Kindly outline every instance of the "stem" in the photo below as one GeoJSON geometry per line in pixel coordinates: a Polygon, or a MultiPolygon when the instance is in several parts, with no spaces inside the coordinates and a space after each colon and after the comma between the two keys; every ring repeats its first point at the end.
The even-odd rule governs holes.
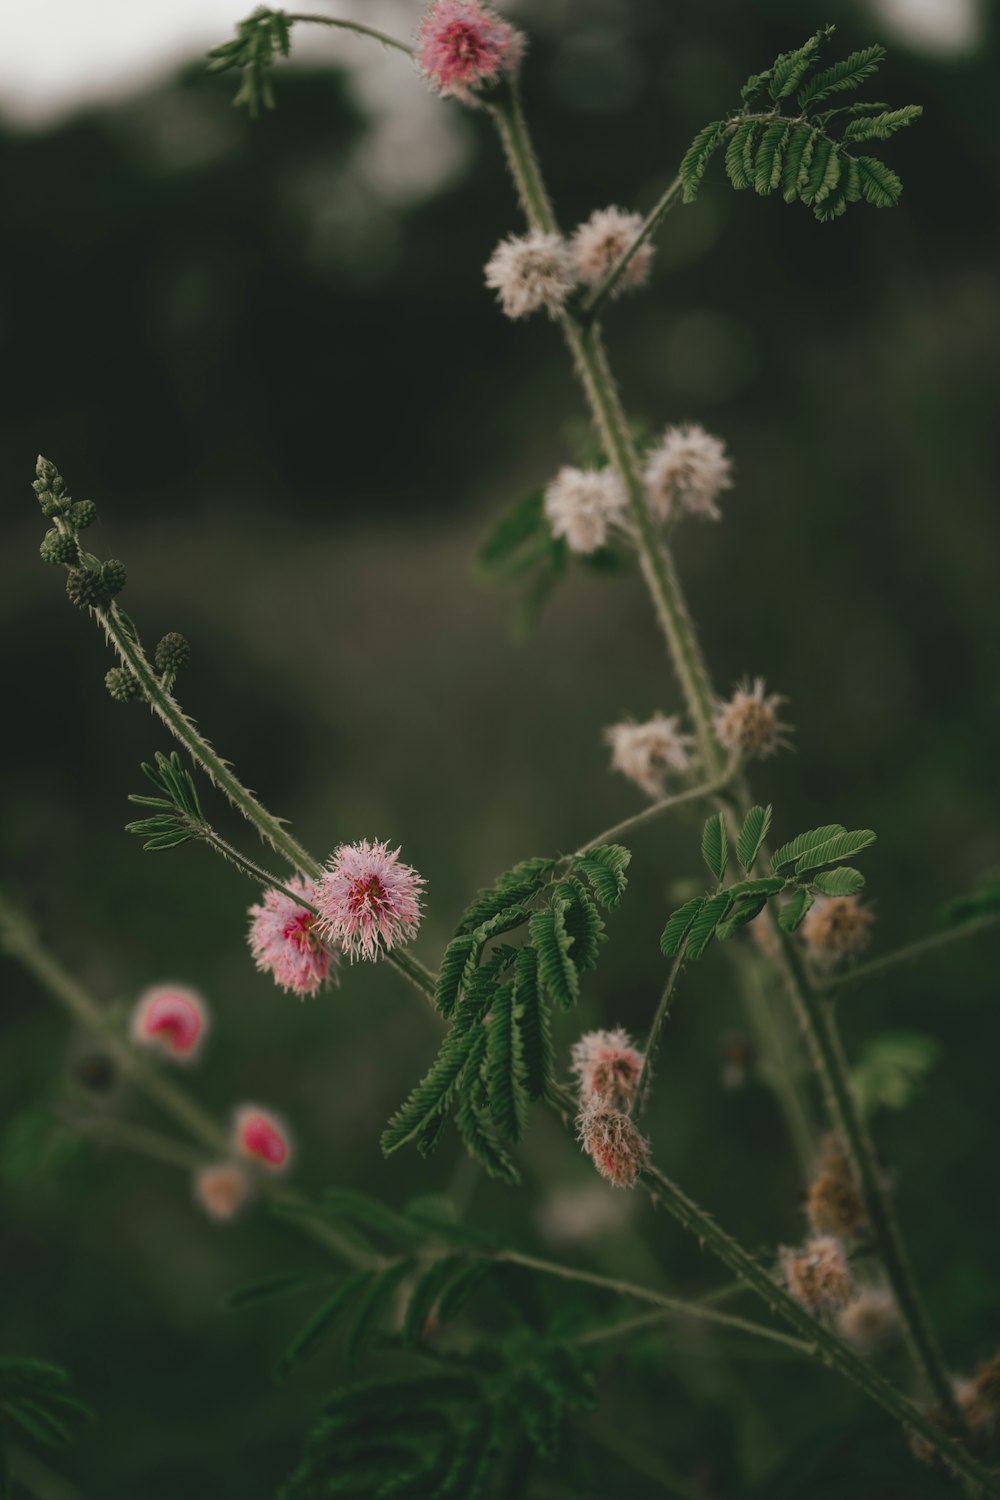
{"type": "Polygon", "coordinates": [[[653,1017],[645,1045],[643,1063],[635,1093],[635,1111],[637,1119],[645,1111],[651,1078],[653,1061],[658,1047],[661,1031],[668,1014],[670,1003],[686,958],[685,948],[683,947],[673,960],[666,983],[653,1017]]]}
{"type": "Polygon", "coordinates": [[[711,1216],[692,1202],[676,1185],[653,1167],[644,1172],[644,1183],[654,1200],[660,1203],[712,1253],[764,1299],[769,1307],[802,1335],[813,1355],[849,1380],[909,1430],[919,1432],[947,1462],[949,1467],[978,1484],[987,1496],[1000,1497],[1000,1478],[984,1467],[962,1445],[949,1436],[872,1367],[849,1350],[825,1326],[796,1303],[783,1288],[776,1284],[766,1269],[722,1229],[711,1216]]]}
{"type": "Polygon", "coordinates": [[[729,954],[735,968],[745,1013],[761,1056],[760,1076],[771,1090],[783,1117],[802,1173],[807,1177],[814,1171],[816,1131],[809,1102],[797,1084],[797,1066],[788,1032],[792,1018],[783,1006],[780,1011],[771,1003],[772,997],[762,990],[759,964],[748,960],[748,955],[732,951],[735,945],[729,945],[729,954]]]}
{"type": "MultiPolygon", "coordinates": [[[[112,1030],[107,1014],[89,992],[42,946],[30,924],[0,898],[0,947],[19,962],[82,1027],[97,1036],[126,1077],[176,1121],[213,1156],[229,1157],[230,1151],[229,1135],[181,1088],[149,1066],[126,1041],[112,1030]]],[[[351,1265],[366,1265],[369,1259],[330,1225],[301,1217],[301,1228],[351,1265]]],[[[275,1201],[306,1210],[310,1206],[304,1196],[264,1178],[260,1185],[275,1201]]],[[[127,1124],[128,1144],[140,1150],[140,1139],[154,1134],[127,1124]]],[[[183,1147],[177,1146],[173,1164],[178,1164],[183,1147]]],[[[156,1152],[158,1159],[165,1159],[161,1150],[156,1152]]]]}
{"type": "MultiPolygon", "coordinates": [[[[513,1251],[500,1251],[493,1258],[497,1260],[515,1264],[562,1279],[586,1283],[614,1293],[654,1304],[663,1311],[656,1316],[685,1316],[740,1330],[794,1349],[801,1354],[812,1355],[811,1344],[780,1331],[718,1310],[712,1305],[670,1297],[651,1289],[513,1251]]],[[[591,1336],[584,1335],[578,1342],[583,1343],[594,1341],[591,1336]]],[[[607,1336],[606,1329],[600,1336],[607,1336]]]]}
{"type": "Polygon", "coordinates": [[[73,1128],[108,1140],[113,1144],[141,1155],[190,1172],[195,1171],[203,1164],[203,1154],[160,1133],[111,1116],[96,1115],[85,1119],[71,1121],[73,1128]]]}
{"type": "Polygon", "coordinates": [[[655,233],[666,214],[675,206],[682,196],[682,180],[678,174],[646,217],[632,242],[600,282],[583,301],[581,311],[588,321],[595,321],[603,304],[611,294],[638,250],[655,233]]]}
{"type": "Polygon", "coordinates": [[[94,613],[121,660],[134,674],[150,707],[229,801],[257,830],[263,840],[286,858],[295,869],[315,877],[322,873],[322,868],[284,827],[282,821],[271,814],[237,778],[228,764],[201,735],[173,697],[161,685],[143,650],[133,626],[113,603],[107,610],[95,609],[94,613]]]}
{"type": "Polygon", "coordinates": [[[1000,913],[993,913],[929,935],[824,981],[817,986],[819,993],[825,995],[877,979],[899,966],[915,961],[930,953],[977,935],[1000,924],[1000,913]]]}
{"type": "Polygon", "coordinates": [[[346,30],[372,38],[411,57],[415,55],[414,47],[388,34],[359,22],[328,17],[323,15],[303,13],[288,13],[285,19],[290,23],[302,22],[319,24],[346,30]]]}
{"type": "Polygon", "coordinates": [[[612,842],[653,820],[667,811],[684,804],[708,798],[725,787],[731,780],[737,767],[733,762],[722,776],[706,783],[656,801],[641,811],[603,831],[576,850],[574,857],[580,857],[596,847],[612,842]]]}
{"type": "Polygon", "coordinates": [[[780,929],[772,911],[774,929],[778,936],[791,995],[808,1036],[830,1116],[838,1129],[860,1185],[871,1227],[877,1240],[880,1257],[898,1303],[901,1319],[912,1357],[944,1411],[962,1427],[964,1420],[910,1268],[892,1204],[877,1166],[872,1143],[852,1090],[832,1005],[822,1000],[810,986],[801,956],[791,939],[780,929]]]}

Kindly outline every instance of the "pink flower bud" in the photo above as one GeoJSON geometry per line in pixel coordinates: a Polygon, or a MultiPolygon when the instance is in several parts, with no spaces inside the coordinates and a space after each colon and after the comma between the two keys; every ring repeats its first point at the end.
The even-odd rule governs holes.
{"type": "Polygon", "coordinates": [[[578,1136],[584,1149],[591,1158],[600,1174],[616,1187],[633,1188],[648,1159],[650,1147],[627,1115],[601,1102],[593,1102],[585,1106],[578,1117],[578,1136]]]}
{"type": "Polygon", "coordinates": [[[634,1101],[643,1062],[643,1054],[635,1048],[628,1034],[620,1028],[613,1031],[600,1030],[585,1034],[572,1047],[572,1071],[577,1078],[580,1101],[583,1105],[597,1103],[629,1109],[634,1101]]]}
{"type": "Polygon", "coordinates": [[[237,1109],[234,1115],[233,1146],[236,1152],[273,1173],[285,1172],[291,1164],[293,1149],[290,1132],[284,1122],[278,1116],[256,1105],[248,1104],[237,1109]]]}
{"type": "Polygon", "coordinates": [[[193,1061],[199,1053],[209,1026],[209,1018],[206,1004],[193,990],[177,985],[159,985],[150,988],[139,997],[133,1010],[130,1023],[131,1040],[137,1045],[157,1049],[175,1062],[188,1063],[193,1061]]]}
{"type": "Polygon", "coordinates": [[[236,1163],[224,1162],[206,1166],[195,1175],[193,1187],[195,1200],[209,1217],[219,1222],[228,1222],[238,1215],[252,1197],[252,1184],[245,1170],[236,1163]]]}

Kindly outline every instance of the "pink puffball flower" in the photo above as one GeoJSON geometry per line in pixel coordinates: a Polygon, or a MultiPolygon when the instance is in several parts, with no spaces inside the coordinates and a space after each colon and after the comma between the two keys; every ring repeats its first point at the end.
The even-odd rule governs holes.
{"type": "Polygon", "coordinates": [[[595,1102],[628,1110],[634,1102],[644,1060],[643,1053],[634,1046],[630,1037],[622,1028],[611,1031],[599,1030],[584,1034],[572,1047],[572,1071],[577,1080],[580,1102],[585,1106],[595,1102]]]}
{"type": "MultiPolygon", "coordinates": [[[[579,226],[572,237],[571,246],[578,281],[593,289],[600,284],[633,243],[642,227],[642,217],[613,206],[595,211],[587,221],[579,226]]],[[[611,295],[614,299],[626,291],[638,289],[648,280],[654,249],[647,239],[637,249],[612,289],[611,295]]]]}
{"type": "Polygon", "coordinates": [[[175,1063],[192,1063],[199,1054],[209,1026],[209,1017],[206,1005],[198,994],[184,986],[161,984],[146,990],[138,999],[132,1012],[130,1023],[131,1040],[137,1045],[158,1050],[175,1063]]]}
{"type": "MultiPolygon", "coordinates": [[[[265,890],[261,903],[248,909],[251,920],[249,935],[250,948],[259,971],[271,974],[280,989],[302,996],[313,995],[328,981],[336,979],[336,956],[319,936],[316,915],[280,890],[265,890]]],[[[314,906],[316,901],[316,884],[311,880],[292,876],[287,883],[288,889],[314,906]]]]}
{"type": "Polygon", "coordinates": [[[629,1116],[605,1103],[596,1100],[584,1106],[577,1120],[578,1137],[584,1150],[591,1158],[599,1173],[615,1187],[633,1188],[649,1157],[649,1144],[637,1129],[629,1116]]]}
{"type": "Polygon", "coordinates": [[[434,0],[419,27],[416,52],[419,69],[440,97],[454,97],[469,105],[476,105],[480,94],[516,73],[525,47],[525,37],[492,9],[473,0],[434,0]]]}
{"type": "Polygon", "coordinates": [[[234,1113],[233,1128],[233,1149],[240,1155],[274,1173],[285,1172],[291,1164],[293,1149],[290,1131],[282,1119],[272,1112],[253,1104],[240,1106],[234,1113]]]}
{"type": "Polygon", "coordinates": [[[193,1186],[195,1200],[208,1216],[217,1222],[228,1222],[237,1216],[248,1204],[253,1194],[252,1184],[245,1170],[236,1163],[224,1162],[206,1166],[196,1173],[193,1186]]]}
{"type": "Polygon", "coordinates": [[[370,960],[415,936],[421,919],[421,890],[425,882],[415,869],[400,860],[400,849],[390,850],[388,843],[366,840],[338,846],[318,884],[316,898],[322,934],[338,943],[353,962],[357,957],[370,960]]]}

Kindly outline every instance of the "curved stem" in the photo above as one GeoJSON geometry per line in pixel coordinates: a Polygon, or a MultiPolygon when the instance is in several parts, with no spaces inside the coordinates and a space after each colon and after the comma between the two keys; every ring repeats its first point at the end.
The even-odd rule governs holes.
{"type": "Polygon", "coordinates": [[[586,319],[591,322],[598,317],[601,308],[613,291],[635,255],[644,243],[655,233],[666,214],[682,199],[682,181],[679,173],[667,188],[643,222],[640,229],[631,243],[601,281],[582,302],[581,309],[586,319]]]}
{"type": "Polygon", "coordinates": [[[662,1029],[669,1012],[669,1007],[686,958],[685,948],[683,947],[673,960],[666,982],[651,1023],[644,1049],[642,1067],[636,1089],[634,1111],[637,1118],[645,1111],[653,1065],[662,1029]]]}
{"type": "Polygon", "coordinates": [[[825,995],[861,985],[891,972],[897,967],[919,960],[927,955],[996,927],[1000,922],[1000,913],[993,913],[931,934],[828,979],[816,986],[820,993],[825,995]]]}
{"type": "Polygon", "coordinates": [[[869,1364],[853,1353],[821,1323],[802,1308],[772,1278],[769,1272],[671,1181],[653,1167],[645,1171],[643,1181],[651,1196],[702,1242],[705,1247],[765,1300],[769,1307],[795,1329],[810,1346],[813,1355],[845,1377],[908,1429],[918,1432],[961,1476],[976,1483],[987,1496],[1000,1497],[1000,1478],[985,1467],[886,1380],[869,1364]]]}
{"type": "Polygon", "coordinates": [[[697,786],[654,802],[641,811],[603,831],[576,850],[574,857],[579,857],[591,850],[604,844],[613,842],[652,821],[673,808],[711,797],[726,786],[734,775],[736,768],[735,762],[719,777],[702,785],[697,786]]]}
{"type": "Polygon", "coordinates": [[[229,801],[257,830],[263,840],[284,856],[295,869],[315,877],[322,873],[322,866],[288,833],[281,820],[272,815],[237,778],[229,765],[199,732],[174,698],[163,688],[141,646],[133,625],[113,603],[107,610],[95,609],[95,614],[124,665],[134,674],[150,707],[229,801]]]}
{"type": "MultiPolygon", "coordinates": [[[[497,1260],[520,1265],[561,1279],[580,1282],[655,1305],[668,1315],[688,1317],[735,1329],[791,1347],[803,1355],[812,1356],[812,1344],[772,1328],[719,1310],[710,1304],[674,1298],[648,1288],[514,1251],[500,1251],[493,1258],[497,1260]]],[[[585,1335],[579,1342],[594,1341],[585,1335]]]]}
{"type": "Polygon", "coordinates": [[[329,17],[324,15],[307,13],[288,13],[285,18],[289,23],[312,23],[345,30],[374,39],[411,57],[415,55],[415,49],[408,44],[391,35],[359,22],[329,17]]]}

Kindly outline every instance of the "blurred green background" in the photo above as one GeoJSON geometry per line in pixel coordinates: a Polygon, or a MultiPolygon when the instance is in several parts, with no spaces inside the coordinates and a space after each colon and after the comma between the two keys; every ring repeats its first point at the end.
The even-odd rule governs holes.
{"type": "MultiPolygon", "coordinates": [[[[206,733],[317,855],[361,835],[392,839],[429,880],[429,906],[416,951],[432,967],[470,891],[521,857],[569,848],[642,805],[634,789],[608,774],[603,725],[679,704],[639,579],[571,573],[526,642],[511,633],[515,597],[474,577],[476,541],[500,510],[569,461],[581,403],[550,325],[505,323],[482,286],[482,263],[518,219],[488,123],[450,104],[393,134],[347,73],[314,64],[280,71],[277,113],[255,124],[231,110],[232,78],[210,79],[197,58],[177,76],[33,132],[1,125],[0,318],[8,375],[0,422],[4,539],[0,560],[5,731],[2,884],[36,915],[54,949],[104,1000],[127,1000],[158,978],[187,981],[209,997],[216,1026],[196,1087],[219,1112],[248,1097],[283,1110],[301,1138],[300,1183],[361,1185],[392,1202],[448,1185],[459,1159],[453,1136],[432,1160],[379,1157],[378,1129],[435,1050],[435,1023],[390,969],[356,968],[338,990],[301,1005],[255,974],[243,938],[252,886],[196,847],[150,856],[121,831],[143,759],[170,744],[155,720],[105,694],[106,647],[36,554],[44,528],[29,487],[39,449],[101,510],[95,549],[128,562],[127,606],[148,641],[180,628],[195,649],[179,693],[206,733]]],[[[992,206],[1000,174],[992,98],[1000,49],[993,15],[977,48],[955,58],[893,45],[876,96],[926,105],[925,119],[885,151],[906,185],[901,207],[818,225],[804,207],[732,193],[717,164],[698,203],[667,219],[650,290],[613,308],[608,335],[629,408],[652,428],[689,418],[726,437],[738,474],[722,526],[686,526],[677,553],[719,687],[749,671],[789,697],[797,748],[753,776],[780,833],[835,819],[880,833],[865,863],[882,949],[923,930],[941,902],[997,860],[997,516],[994,475],[1000,300],[992,206]]],[[[315,1260],[312,1250],[262,1218],[222,1231],[201,1219],[178,1172],[93,1148],[62,1171],[18,1173],[11,1149],[0,1193],[1,1348],[65,1361],[101,1419],[61,1470],[32,1479],[41,1500],[268,1497],[293,1464],[299,1434],[337,1368],[329,1355],[279,1392],[270,1373],[296,1313],[225,1314],[221,1298],[250,1276],[315,1260]]],[[[840,53],[890,35],[878,18],[845,3],[619,0],[560,6],[528,2],[517,13],[534,37],[524,79],[527,107],[564,226],[608,203],[650,206],[696,128],[729,108],[743,77],[832,18],[840,53]]],[[[598,1419],[580,1424],[570,1494],[662,1494],[662,1485],[608,1455],[598,1429],[629,1434],[703,1495],[900,1497],[943,1492],[944,1481],[911,1465],[897,1433],[826,1374],[659,1338],[610,1362],[598,1419]]],[[[985,940],[843,1001],[849,1047],[885,1030],[920,1030],[939,1040],[942,1060],[909,1112],[877,1121],[918,1275],[957,1372],[999,1343],[995,947],[985,940]]],[[[800,1180],[771,1097],[755,1076],[735,1092],[722,1084],[724,1039],[744,1025],[731,969],[718,954],[685,984],[663,1049],[650,1128],[662,1166],[763,1254],[801,1234],[800,1180]]],[[[676,818],[635,837],[632,886],[579,1014],[561,1021],[560,1046],[595,1023],[644,1031],[662,981],[657,941],[672,881],[697,873],[697,821],[676,818]]],[[[80,1109],[73,1068],[90,1048],[17,968],[2,962],[0,1085],[8,1144],[33,1108],[80,1109]]],[[[675,1226],[637,1202],[617,1227],[560,1255],[683,1291],[715,1285],[716,1273],[675,1226]]],[[[524,1192],[476,1183],[470,1214],[509,1227],[521,1249],[552,1243],[551,1189],[592,1179],[552,1121],[538,1119],[523,1153],[524,1192]]],[[[96,1106],[154,1117],[123,1088],[96,1106]]],[[[209,792],[216,819],[249,847],[251,838],[209,792]]]]}

